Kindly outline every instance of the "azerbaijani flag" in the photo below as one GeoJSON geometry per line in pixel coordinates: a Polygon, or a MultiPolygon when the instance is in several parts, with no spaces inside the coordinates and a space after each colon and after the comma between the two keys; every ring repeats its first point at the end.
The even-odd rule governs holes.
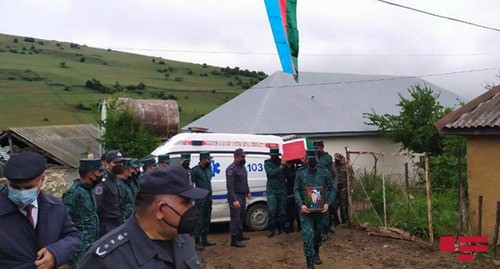
{"type": "Polygon", "coordinates": [[[283,72],[292,74],[298,83],[298,65],[299,39],[297,25],[296,12],[297,0],[264,0],[273,35],[274,37],[283,71],[283,72]]]}

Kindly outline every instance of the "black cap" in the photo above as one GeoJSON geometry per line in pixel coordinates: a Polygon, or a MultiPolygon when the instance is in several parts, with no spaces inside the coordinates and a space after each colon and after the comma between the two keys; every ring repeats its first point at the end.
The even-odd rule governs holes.
{"type": "Polygon", "coordinates": [[[208,190],[197,188],[189,184],[188,173],[181,165],[172,165],[167,167],[158,169],[145,173],[140,184],[140,192],[150,194],[166,194],[177,195],[193,199],[202,199],[208,195],[208,190]]]}
{"type": "Polygon", "coordinates": [[[4,168],[4,176],[10,181],[14,182],[31,180],[38,177],[45,171],[47,164],[46,159],[41,155],[37,153],[31,152],[22,152],[15,155],[11,155],[4,168]]]}
{"type": "Polygon", "coordinates": [[[241,148],[239,148],[235,150],[234,154],[235,158],[236,156],[240,156],[245,157],[246,155],[243,149],[241,148]]]}
{"type": "Polygon", "coordinates": [[[279,155],[279,149],[277,148],[270,148],[270,155],[279,155]]]}
{"type": "Polygon", "coordinates": [[[122,153],[118,150],[111,150],[106,153],[106,158],[105,158],[107,162],[120,162],[124,160],[122,153]]]}

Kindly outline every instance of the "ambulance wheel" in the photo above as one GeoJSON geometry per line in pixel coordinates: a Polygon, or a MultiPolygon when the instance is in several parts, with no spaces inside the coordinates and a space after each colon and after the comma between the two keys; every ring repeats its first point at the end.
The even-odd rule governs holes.
{"type": "Polygon", "coordinates": [[[247,209],[246,216],[246,220],[245,224],[250,230],[257,231],[265,230],[267,228],[269,219],[268,216],[268,212],[267,205],[263,203],[259,203],[251,205],[247,209]]]}

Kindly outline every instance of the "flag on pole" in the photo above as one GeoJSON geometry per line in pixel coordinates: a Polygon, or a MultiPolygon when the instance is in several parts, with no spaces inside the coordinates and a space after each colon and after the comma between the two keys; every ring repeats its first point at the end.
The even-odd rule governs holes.
{"type": "Polygon", "coordinates": [[[267,12],[278,53],[283,70],[286,73],[292,74],[298,83],[298,63],[299,43],[299,39],[297,26],[296,11],[297,0],[264,0],[267,12]]]}

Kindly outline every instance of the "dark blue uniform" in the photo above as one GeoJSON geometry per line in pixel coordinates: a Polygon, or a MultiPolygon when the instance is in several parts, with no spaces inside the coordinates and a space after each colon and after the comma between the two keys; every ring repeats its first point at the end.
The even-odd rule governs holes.
{"type": "Polygon", "coordinates": [[[248,174],[246,169],[244,165],[232,163],[226,170],[226,185],[228,193],[228,200],[230,212],[230,232],[232,236],[238,235],[243,228],[243,224],[245,219],[246,207],[246,198],[249,192],[250,192],[248,184],[248,174]],[[240,209],[235,209],[233,205],[233,201],[239,201],[240,205],[240,209]]]}
{"type": "Polygon", "coordinates": [[[116,177],[108,171],[106,171],[103,181],[94,188],[94,192],[96,200],[98,212],[100,228],[99,231],[99,237],[101,237],[112,230],[120,225],[120,219],[121,215],[120,206],[121,204],[120,199],[120,195],[116,177]]]}
{"type": "Polygon", "coordinates": [[[155,243],[155,241],[150,240],[138,224],[135,217],[131,217],[125,223],[106,235],[96,242],[93,245],[85,255],[80,264],[79,268],[97,268],[101,269],[112,268],[149,268],[153,269],[166,268],[184,269],[185,268],[201,268],[201,263],[195,251],[191,239],[188,234],[183,234],[179,235],[172,240],[155,243]]]}
{"type": "Polygon", "coordinates": [[[54,255],[56,262],[56,267],[63,265],[76,251],[81,243],[81,239],[80,234],[71,220],[64,206],[61,201],[51,196],[40,193],[37,198],[38,204],[38,219],[35,230],[26,216],[21,213],[17,205],[12,202],[8,197],[6,189],[0,195],[0,238],[2,242],[0,245],[0,268],[35,268],[34,264],[39,250],[45,247],[54,255]]]}

